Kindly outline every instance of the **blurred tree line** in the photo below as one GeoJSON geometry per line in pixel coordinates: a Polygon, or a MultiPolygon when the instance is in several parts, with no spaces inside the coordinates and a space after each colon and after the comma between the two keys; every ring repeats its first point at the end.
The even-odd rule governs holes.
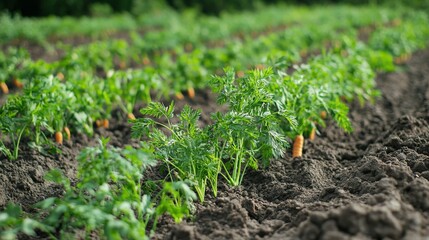
{"type": "Polygon", "coordinates": [[[0,11],[8,11],[11,13],[17,13],[23,16],[40,16],[55,15],[60,16],[105,15],[114,12],[130,12],[135,14],[139,14],[160,7],[172,7],[179,10],[187,8],[196,8],[207,14],[218,14],[222,11],[236,11],[253,9],[261,4],[286,3],[307,5],[312,4],[333,4],[337,3],[360,4],[382,4],[394,6],[407,5],[405,6],[429,10],[429,0],[0,0],[0,11]]]}

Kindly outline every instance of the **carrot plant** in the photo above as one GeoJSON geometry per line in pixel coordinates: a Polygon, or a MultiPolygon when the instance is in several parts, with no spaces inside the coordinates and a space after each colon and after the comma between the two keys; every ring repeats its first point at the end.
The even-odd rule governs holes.
{"type": "Polygon", "coordinates": [[[205,80],[209,76],[207,68],[202,67],[201,61],[203,58],[203,52],[199,48],[189,53],[179,52],[176,61],[175,68],[170,72],[172,73],[171,78],[175,80],[174,83],[179,85],[175,89],[185,88],[189,97],[193,99],[195,95],[194,88],[199,87],[206,85],[205,80]]]}
{"type": "Polygon", "coordinates": [[[136,102],[151,102],[151,94],[150,90],[157,87],[159,79],[153,73],[152,75],[149,69],[143,70],[114,71],[108,72],[107,80],[105,79],[106,86],[105,90],[112,99],[114,99],[113,106],[117,105],[121,109],[122,109],[129,119],[135,119],[133,112],[134,107],[136,102]]]}
{"type": "MultiPolygon", "coordinates": [[[[29,94],[22,97],[15,97],[7,101],[6,104],[1,107],[2,112],[0,121],[1,125],[0,127],[3,134],[8,135],[10,141],[13,147],[11,151],[3,151],[10,159],[17,159],[20,144],[23,137],[30,138],[36,145],[40,145],[42,142],[46,142],[47,138],[43,130],[46,129],[52,133],[53,129],[48,125],[49,107],[40,102],[34,100],[34,96],[29,94]],[[9,153],[13,152],[13,154],[9,153]]],[[[3,149],[5,148],[5,144],[3,144],[3,149]]]]}
{"type": "Polygon", "coordinates": [[[147,117],[135,120],[132,127],[133,133],[133,137],[147,137],[149,143],[155,150],[155,156],[166,164],[168,171],[168,177],[173,180],[187,180],[191,182],[201,202],[203,202],[206,190],[206,185],[217,186],[217,177],[218,163],[213,160],[213,153],[211,149],[208,132],[198,126],[198,120],[201,112],[197,110],[192,110],[189,106],[185,106],[178,116],[179,122],[173,123],[174,113],[174,105],[173,101],[168,107],[156,102],[151,102],[148,106],[140,111],[144,115],[154,117],[160,119],[159,122],[147,117]]]}
{"type": "Polygon", "coordinates": [[[283,156],[285,150],[288,146],[288,142],[281,125],[284,122],[288,122],[291,128],[295,128],[295,117],[293,112],[289,111],[286,105],[279,101],[276,101],[274,93],[270,90],[276,90],[270,87],[271,82],[274,75],[271,69],[270,68],[263,70],[256,70],[249,72],[249,75],[243,78],[235,78],[235,72],[231,69],[225,69],[226,73],[224,77],[214,77],[211,82],[214,91],[219,93],[218,102],[221,104],[228,104],[229,110],[226,114],[216,113],[213,117],[215,122],[212,131],[213,136],[218,143],[215,151],[221,153],[222,166],[224,171],[221,173],[231,185],[236,186],[241,184],[244,174],[248,167],[256,168],[261,164],[266,167],[271,159],[276,159],[283,156]]]}
{"type": "Polygon", "coordinates": [[[30,145],[40,147],[44,145],[51,145],[54,135],[58,139],[58,143],[61,143],[60,139],[65,127],[70,127],[74,130],[74,126],[88,124],[88,115],[82,111],[81,107],[82,99],[78,97],[56,78],[52,76],[34,79],[24,88],[22,95],[11,96],[1,108],[0,119],[0,129],[2,133],[2,146],[3,152],[10,158],[15,160],[18,156],[19,147],[23,137],[30,145]],[[7,139],[11,144],[5,144],[7,139]],[[7,145],[12,145],[12,147],[6,148],[7,145]]]}
{"type": "Polygon", "coordinates": [[[8,204],[2,213],[0,211],[0,238],[6,240],[12,240],[17,238],[18,234],[24,234],[30,236],[36,236],[36,229],[44,232],[53,231],[53,229],[34,219],[29,216],[25,216],[20,206],[13,204],[8,204]]]}
{"type": "Polygon", "coordinates": [[[9,88],[13,86],[16,88],[21,89],[24,84],[21,79],[21,73],[24,68],[27,67],[30,62],[29,55],[25,49],[21,48],[13,48],[11,47],[7,49],[6,53],[0,53],[0,88],[1,92],[5,94],[9,93],[9,88]]]}
{"type": "Polygon", "coordinates": [[[162,214],[169,214],[177,223],[189,214],[189,205],[196,196],[184,182],[165,182],[159,193],[143,192],[142,188],[144,172],[147,168],[155,164],[151,151],[144,147],[136,149],[131,148],[119,149],[106,146],[109,139],[102,139],[99,146],[85,149],[78,158],[78,171],[76,185],[72,185],[69,179],[62,175],[59,169],[48,172],[47,179],[63,186],[65,192],[63,197],[54,197],[45,199],[35,205],[39,213],[32,218],[21,216],[19,211],[12,209],[0,214],[0,225],[1,235],[8,236],[12,239],[20,232],[29,235],[35,235],[35,229],[44,232],[52,238],[68,239],[78,237],[89,238],[94,232],[107,239],[148,239],[154,233],[158,219],[162,214]],[[83,230],[81,234],[76,234],[76,229],[83,230]]]}
{"type": "Polygon", "coordinates": [[[406,16],[404,20],[400,22],[397,26],[390,28],[384,28],[377,31],[371,36],[368,43],[373,49],[385,51],[389,53],[395,57],[395,63],[400,64],[408,60],[411,53],[419,49],[421,49],[427,46],[427,39],[429,36],[429,30],[428,26],[429,22],[428,16],[422,12],[415,12],[406,16]]]}

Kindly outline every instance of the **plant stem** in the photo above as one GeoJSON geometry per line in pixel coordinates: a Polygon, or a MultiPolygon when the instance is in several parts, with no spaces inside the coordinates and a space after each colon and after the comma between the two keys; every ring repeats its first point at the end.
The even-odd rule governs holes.
{"type": "Polygon", "coordinates": [[[20,144],[21,138],[23,134],[24,130],[25,130],[27,125],[25,125],[21,130],[19,133],[18,138],[16,142],[14,140],[14,149],[13,160],[16,160],[18,157],[19,146],[20,144]]]}

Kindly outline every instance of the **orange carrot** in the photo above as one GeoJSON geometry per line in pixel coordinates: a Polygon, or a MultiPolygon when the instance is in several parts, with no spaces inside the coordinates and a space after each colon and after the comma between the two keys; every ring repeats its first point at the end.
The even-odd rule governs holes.
{"type": "Polygon", "coordinates": [[[188,91],[188,95],[192,100],[195,96],[195,92],[194,88],[190,87],[189,87],[187,91],[188,91]]]}
{"type": "Polygon", "coordinates": [[[130,112],[130,113],[127,114],[128,119],[133,120],[135,120],[136,119],[134,114],[130,112]]]}
{"type": "Polygon", "coordinates": [[[315,139],[316,135],[316,127],[313,127],[309,135],[309,140],[312,141],[315,139]]]}
{"type": "Polygon", "coordinates": [[[304,138],[301,133],[300,135],[297,135],[295,139],[293,144],[292,157],[294,158],[298,157],[302,157],[302,153],[304,142],[304,138]]]}
{"type": "Polygon", "coordinates": [[[101,127],[103,125],[103,121],[99,119],[95,121],[97,128],[101,127]]]}
{"type": "Polygon", "coordinates": [[[55,134],[55,139],[56,143],[61,144],[59,145],[63,144],[63,136],[61,131],[57,131],[55,134]]]}
{"type": "Polygon", "coordinates": [[[239,71],[236,73],[238,78],[244,77],[245,75],[244,71],[239,71]]]}
{"type": "Polygon", "coordinates": [[[123,59],[121,62],[120,60],[119,67],[121,69],[125,69],[126,67],[126,63],[123,59]]]}
{"type": "Polygon", "coordinates": [[[0,87],[2,92],[5,94],[9,93],[9,89],[6,83],[2,82],[0,82],[0,87]]]}
{"type": "Polygon", "coordinates": [[[403,64],[407,62],[410,58],[411,57],[410,54],[405,53],[399,56],[394,59],[395,64],[403,64]]]}
{"type": "Polygon", "coordinates": [[[71,133],[69,128],[68,127],[64,127],[64,131],[66,135],[66,138],[69,142],[71,138],[71,133]]]}
{"type": "Polygon", "coordinates": [[[175,95],[176,99],[181,100],[185,99],[184,98],[183,94],[181,92],[177,92],[175,95]]]}
{"type": "Polygon", "coordinates": [[[265,65],[263,64],[257,64],[255,67],[256,69],[261,70],[265,69],[265,65]]]}
{"type": "Polygon", "coordinates": [[[109,120],[107,119],[103,119],[102,122],[103,127],[107,129],[108,127],[109,129],[109,120]]]}
{"type": "Polygon", "coordinates": [[[14,80],[13,78],[13,85],[17,88],[22,89],[24,85],[20,80],[15,78],[14,80]]]}
{"type": "Polygon", "coordinates": [[[60,81],[64,80],[65,77],[63,73],[59,72],[58,72],[56,76],[57,76],[57,77],[60,81]]]}
{"type": "Polygon", "coordinates": [[[148,66],[146,65],[150,65],[151,62],[149,58],[148,57],[144,57],[142,61],[143,65],[148,66]]]}

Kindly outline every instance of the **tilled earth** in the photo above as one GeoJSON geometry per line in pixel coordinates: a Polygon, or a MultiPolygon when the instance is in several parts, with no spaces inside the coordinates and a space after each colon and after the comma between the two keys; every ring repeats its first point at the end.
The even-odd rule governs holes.
{"type": "MultiPolygon", "coordinates": [[[[382,95],[373,105],[361,106],[357,103],[350,103],[350,116],[354,129],[353,134],[347,134],[328,121],[327,127],[319,129],[319,135],[314,142],[306,142],[302,159],[293,159],[289,153],[282,159],[273,161],[269,168],[248,172],[241,187],[232,188],[221,182],[217,199],[208,194],[205,204],[196,204],[197,211],[193,217],[176,226],[166,217],[159,226],[155,239],[347,239],[429,239],[429,49],[415,54],[408,63],[400,67],[399,72],[378,75],[377,82],[382,95]]],[[[83,147],[97,145],[97,139],[76,135],[72,142],[61,146],[63,153],[55,156],[39,153],[28,148],[22,149],[20,159],[13,161],[0,158],[0,210],[10,201],[21,204],[26,211],[33,211],[30,205],[47,197],[60,195],[63,190],[45,181],[42,176],[51,168],[61,168],[72,180],[75,176],[77,163],[75,157],[83,147]]],[[[108,136],[112,145],[121,146],[129,144],[137,146],[137,141],[130,138],[130,126],[120,117],[115,117],[109,130],[99,129],[96,136],[108,136]]],[[[208,91],[199,91],[196,99],[179,102],[179,109],[186,103],[196,108],[202,108],[203,114],[201,124],[209,122],[210,113],[220,108],[215,104],[215,96],[208,91]]]]}

